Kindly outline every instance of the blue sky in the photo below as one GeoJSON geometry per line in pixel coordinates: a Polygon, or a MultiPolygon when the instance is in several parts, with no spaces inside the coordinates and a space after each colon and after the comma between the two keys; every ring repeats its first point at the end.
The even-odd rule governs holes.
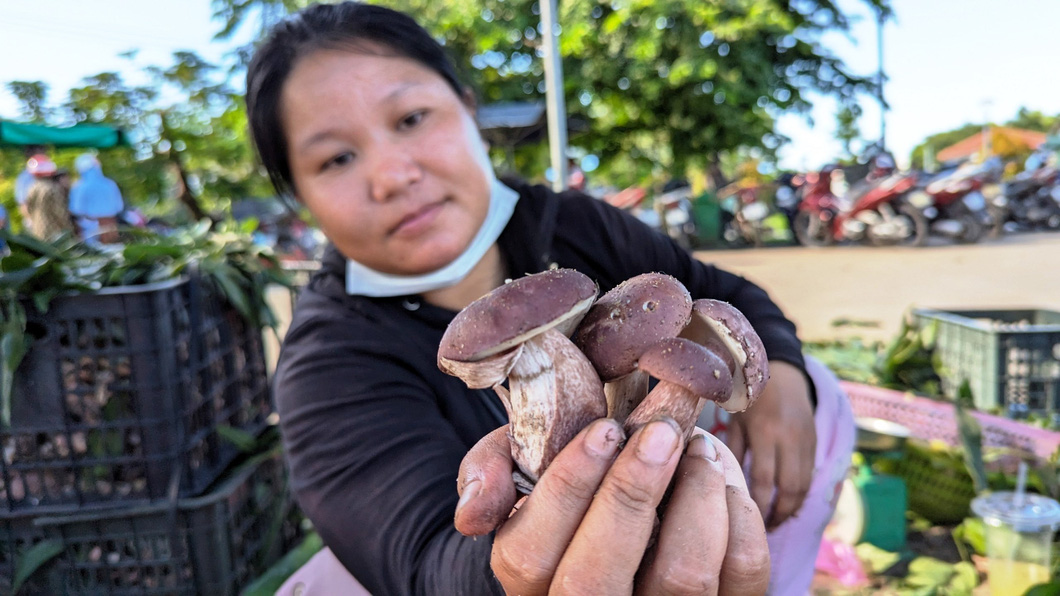
{"type": "MultiPolygon", "coordinates": [[[[895,17],[884,30],[884,67],[890,78],[885,91],[892,108],[887,115],[887,144],[902,161],[925,136],[989,117],[993,122],[1012,118],[1021,105],[1053,114],[1060,113],[1060,77],[1055,76],[1056,31],[1060,18],[1060,2],[1053,0],[893,0],[895,17]]],[[[137,83],[139,66],[168,64],[174,50],[193,49],[209,60],[218,61],[230,47],[211,38],[219,26],[211,21],[210,0],[39,0],[32,2],[0,0],[0,82],[15,80],[43,80],[50,84],[53,101],[58,101],[85,76],[116,69],[137,83]],[[117,55],[133,47],[141,50],[132,62],[117,55]]],[[[777,127],[793,141],[781,150],[781,166],[793,168],[813,168],[838,157],[841,148],[834,138],[836,104],[826,98],[816,98],[812,127],[802,116],[784,116],[777,127]]],[[[838,0],[841,7],[858,18],[850,35],[828,34],[823,43],[859,74],[873,74],[877,64],[875,20],[861,0],[838,0]]],[[[863,97],[860,130],[869,140],[879,137],[879,107],[872,97],[863,97]]],[[[16,116],[16,102],[5,90],[0,90],[0,117],[16,116]]]]}

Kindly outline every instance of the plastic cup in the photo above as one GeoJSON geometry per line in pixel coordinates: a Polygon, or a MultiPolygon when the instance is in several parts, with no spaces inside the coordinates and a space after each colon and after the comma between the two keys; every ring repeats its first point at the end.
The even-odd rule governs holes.
{"type": "Polygon", "coordinates": [[[1045,496],[1012,492],[1000,492],[975,498],[971,505],[973,512],[984,520],[986,528],[985,536],[988,561],[988,578],[991,596],[1021,596],[1032,586],[1050,581],[1050,560],[1053,534],[1060,524],[1060,502],[1045,496]]]}

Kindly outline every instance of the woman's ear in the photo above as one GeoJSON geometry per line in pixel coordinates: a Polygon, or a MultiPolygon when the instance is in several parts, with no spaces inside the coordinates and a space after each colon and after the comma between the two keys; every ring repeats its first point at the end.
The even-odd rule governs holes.
{"type": "Polygon", "coordinates": [[[470,87],[464,87],[461,97],[461,101],[469,111],[473,117],[476,116],[477,108],[477,99],[470,87]]]}

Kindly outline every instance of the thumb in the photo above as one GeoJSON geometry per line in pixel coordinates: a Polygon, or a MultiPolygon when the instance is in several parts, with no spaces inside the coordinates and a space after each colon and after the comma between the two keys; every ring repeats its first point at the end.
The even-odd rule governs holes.
{"type": "Polygon", "coordinates": [[[516,492],[512,477],[513,464],[507,424],[486,435],[467,453],[460,465],[457,490],[460,495],[454,518],[455,527],[461,533],[471,537],[490,533],[506,520],[516,501],[516,492]]]}

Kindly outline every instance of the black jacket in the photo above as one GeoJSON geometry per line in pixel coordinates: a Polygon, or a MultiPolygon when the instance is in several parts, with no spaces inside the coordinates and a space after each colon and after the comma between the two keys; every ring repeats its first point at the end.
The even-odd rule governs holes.
{"type": "MultiPolygon", "coordinates": [[[[300,298],[282,350],[275,379],[275,391],[295,495],[323,538],[342,563],[374,594],[477,594],[501,591],[489,567],[491,540],[465,538],[453,529],[458,466],[464,455],[482,436],[508,421],[498,399],[488,390],[470,390],[459,380],[437,370],[436,354],[444,329],[456,313],[421,302],[417,296],[373,299],[345,294],[345,259],[332,248],[300,298]]],[[[579,193],[556,194],[542,186],[511,184],[521,196],[511,220],[498,241],[512,277],[546,270],[551,264],[579,270],[597,281],[602,293],[640,272],[661,271],[681,279],[694,298],[707,297],[729,301],[745,313],[761,336],[771,360],[783,360],[805,368],[794,328],[762,289],[744,279],[694,260],[684,250],[624,212],[579,193]]]]}

